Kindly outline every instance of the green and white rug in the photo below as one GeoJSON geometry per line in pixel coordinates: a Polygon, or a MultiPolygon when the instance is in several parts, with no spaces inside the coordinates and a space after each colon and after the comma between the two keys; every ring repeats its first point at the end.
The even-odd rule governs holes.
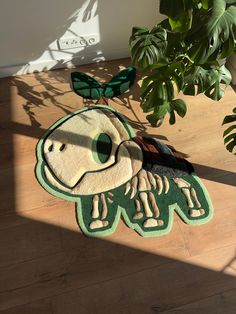
{"type": "Polygon", "coordinates": [[[102,105],[94,105],[82,109],[62,118],[49,128],[37,145],[37,156],[36,175],[40,183],[49,193],[66,200],[75,202],[78,223],[85,234],[89,236],[104,236],[113,233],[122,217],[127,225],[143,236],[160,236],[168,233],[172,229],[174,211],[178,214],[185,223],[195,225],[205,223],[212,217],[213,209],[211,201],[205,188],[193,169],[191,164],[182,158],[178,152],[154,139],[137,137],[131,128],[120,114],[110,107],[102,105]]]}

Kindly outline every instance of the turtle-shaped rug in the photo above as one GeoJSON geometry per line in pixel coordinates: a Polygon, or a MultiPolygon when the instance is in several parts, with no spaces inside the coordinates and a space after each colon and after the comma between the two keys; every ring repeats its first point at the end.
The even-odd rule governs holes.
{"type": "Polygon", "coordinates": [[[190,163],[183,158],[174,148],[167,146],[154,138],[137,136],[120,113],[108,106],[99,104],[85,107],[64,117],[51,126],[37,144],[37,158],[36,175],[41,185],[50,193],[65,200],[76,202],[76,214],[78,223],[84,233],[89,236],[105,236],[114,232],[122,215],[126,224],[143,236],[159,236],[167,233],[172,229],[174,211],[187,223],[193,225],[205,223],[212,217],[213,209],[208,193],[190,163]]]}

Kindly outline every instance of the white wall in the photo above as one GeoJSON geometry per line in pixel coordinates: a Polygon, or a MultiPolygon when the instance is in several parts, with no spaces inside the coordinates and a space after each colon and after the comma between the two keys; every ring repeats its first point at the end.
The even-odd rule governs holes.
{"type": "Polygon", "coordinates": [[[111,59],[125,57],[129,56],[128,42],[131,31],[133,25],[148,26],[152,26],[161,19],[158,13],[159,1],[154,0],[52,0],[2,0],[0,4],[0,77],[50,69],[57,67],[63,67],[72,64],[88,63],[106,59],[111,59]],[[97,45],[83,48],[60,51],[57,44],[57,39],[65,37],[70,37],[74,34],[77,35],[96,34],[97,32],[101,39],[97,45]]]}

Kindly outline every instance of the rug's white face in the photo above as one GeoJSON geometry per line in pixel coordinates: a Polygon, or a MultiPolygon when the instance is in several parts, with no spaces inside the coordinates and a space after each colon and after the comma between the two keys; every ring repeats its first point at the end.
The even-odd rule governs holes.
{"type": "Polygon", "coordinates": [[[140,147],[132,141],[125,127],[115,114],[110,111],[101,108],[86,111],[72,117],[63,123],[48,136],[44,144],[43,152],[46,162],[45,171],[48,181],[61,190],[69,192],[73,194],[87,195],[109,190],[117,187],[131,179],[142,168],[142,152],[140,147]],[[106,143],[103,147],[103,153],[100,149],[98,143],[100,139],[106,143]]]}

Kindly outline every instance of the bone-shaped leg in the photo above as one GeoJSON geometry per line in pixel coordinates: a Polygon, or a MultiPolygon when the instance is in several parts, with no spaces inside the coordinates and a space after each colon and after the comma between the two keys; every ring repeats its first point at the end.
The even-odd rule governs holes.
{"type": "Polygon", "coordinates": [[[153,214],[149,206],[148,202],[147,193],[143,192],[140,193],[140,198],[144,207],[146,217],[153,217],[153,214]]]}
{"type": "Polygon", "coordinates": [[[105,195],[102,193],[99,199],[99,195],[94,195],[92,203],[93,208],[92,211],[91,215],[93,219],[97,219],[93,221],[89,224],[90,229],[97,229],[102,228],[108,226],[108,221],[104,220],[107,216],[108,214],[108,210],[106,202],[105,195]],[[101,220],[97,218],[101,217],[100,216],[99,205],[100,200],[102,203],[102,215],[101,220]]]}
{"type": "Polygon", "coordinates": [[[98,195],[94,195],[93,200],[93,205],[92,214],[92,218],[96,219],[97,218],[99,217],[99,197],[98,195]]]}
{"type": "Polygon", "coordinates": [[[149,181],[149,179],[147,173],[143,168],[138,174],[138,181],[139,179],[138,190],[140,191],[151,190],[151,185],[149,181]]]}
{"type": "Polygon", "coordinates": [[[169,190],[169,182],[167,177],[165,176],[164,175],[164,180],[165,190],[165,194],[167,194],[169,190]]]}
{"type": "Polygon", "coordinates": [[[145,215],[148,219],[145,220],[143,224],[144,227],[146,228],[150,228],[160,226],[164,225],[163,224],[163,222],[164,221],[155,219],[156,218],[159,217],[159,209],[156,203],[155,198],[153,193],[151,191],[147,196],[147,193],[143,192],[140,193],[140,198],[144,207],[145,215]],[[149,206],[149,202],[150,202],[152,209],[149,206]],[[153,218],[154,215],[155,218],[153,218]]]}
{"type": "Polygon", "coordinates": [[[133,198],[136,194],[137,192],[138,178],[136,175],[132,180],[132,192],[130,196],[130,199],[134,199],[133,198]]]}
{"type": "Polygon", "coordinates": [[[199,201],[197,196],[196,191],[194,188],[191,188],[191,184],[183,179],[179,178],[173,178],[174,181],[181,190],[185,197],[189,208],[191,208],[191,210],[189,212],[190,216],[193,217],[197,217],[202,216],[205,212],[205,210],[200,207],[202,207],[199,201]],[[194,202],[196,205],[198,209],[194,209],[194,202]]]}
{"type": "Polygon", "coordinates": [[[181,178],[173,178],[173,181],[176,183],[179,188],[190,188],[191,184],[183,179],[181,178]]]}
{"type": "Polygon", "coordinates": [[[92,228],[92,230],[94,229],[98,229],[103,228],[107,226],[108,226],[108,221],[94,220],[96,221],[91,222],[89,226],[91,230],[92,228]]]}
{"type": "Polygon", "coordinates": [[[163,220],[159,219],[157,219],[160,215],[160,211],[159,209],[153,193],[151,192],[149,192],[149,200],[151,204],[152,208],[154,212],[154,216],[156,219],[151,218],[147,219],[144,223],[144,227],[154,227],[161,226],[164,224],[163,220]]]}
{"type": "Polygon", "coordinates": [[[160,176],[156,174],[154,174],[155,180],[156,178],[156,182],[158,189],[158,194],[159,196],[162,192],[163,188],[163,184],[162,180],[160,176]]]}
{"type": "Polygon", "coordinates": [[[190,216],[193,217],[198,217],[202,216],[205,212],[205,210],[201,208],[202,209],[191,209],[189,212],[190,216]]]}
{"type": "Polygon", "coordinates": [[[196,192],[194,188],[191,188],[191,195],[193,198],[198,208],[201,208],[201,205],[197,197],[197,196],[196,192]]]}
{"type": "Polygon", "coordinates": [[[193,202],[192,202],[190,193],[189,189],[191,186],[192,185],[183,179],[179,178],[173,178],[173,181],[177,184],[178,188],[180,188],[185,197],[189,208],[193,208],[194,206],[193,202]]]}
{"type": "Polygon", "coordinates": [[[182,188],[181,190],[185,197],[189,208],[193,208],[194,206],[194,205],[191,198],[189,189],[187,188],[182,188]]]}
{"type": "Polygon", "coordinates": [[[196,192],[194,188],[191,188],[191,196],[193,197],[194,201],[196,204],[198,209],[194,209],[189,212],[191,217],[197,217],[201,216],[205,214],[205,210],[202,208],[201,204],[198,199],[196,192]]]}
{"type": "Polygon", "coordinates": [[[103,220],[107,217],[108,213],[108,207],[107,209],[106,199],[104,193],[101,194],[102,210],[102,220],[103,220]]]}
{"type": "Polygon", "coordinates": [[[129,182],[127,182],[125,188],[125,193],[123,194],[127,195],[129,193],[131,186],[129,182]]]}
{"type": "Polygon", "coordinates": [[[147,170],[147,174],[150,184],[154,187],[152,188],[156,189],[156,181],[152,173],[148,171],[147,170]]]}
{"type": "Polygon", "coordinates": [[[135,201],[135,203],[136,213],[134,214],[133,219],[142,219],[143,217],[143,213],[141,211],[141,207],[140,202],[137,198],[135,201]]]}
{"type": "Polygon", "coordinates": [[[157,218],[159,217],[160,213],[159,209],[156,202],[154,195],[152,192],[149,192],[149,199],[154,212],[154,217],[157,218]]]}

